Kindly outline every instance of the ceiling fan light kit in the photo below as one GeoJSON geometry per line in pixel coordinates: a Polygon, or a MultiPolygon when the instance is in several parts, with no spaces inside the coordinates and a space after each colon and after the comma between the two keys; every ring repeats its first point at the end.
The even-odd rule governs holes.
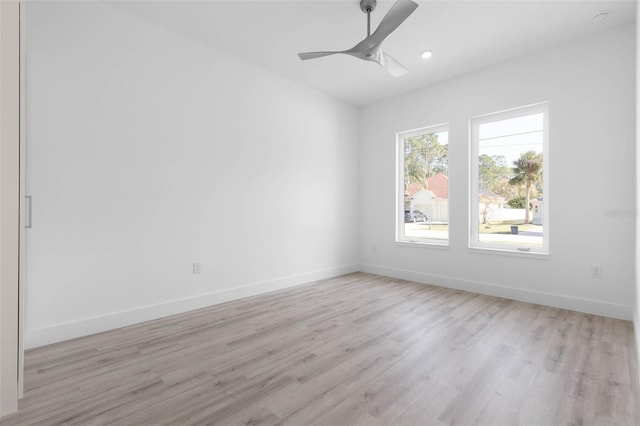
{"type": "Polygon", "coordinates": [[[377,28],[372,34],[370,30],[370,15],[375,9],[377,4],[376,0],[360,0],[360,7],[363,12],[367,14],[367,37],[352,48],[344,51],[327,51],[299,53],[299,57],[303,60],[312,59],[337,54],[347,54],[360,59],[378,63],[392,75],[398,77],[407,73],[408,71],[403,65],[382,50],[382,44],[386,38],[404,22],[415,10],[419,5],[411,0],[399,0],[394,4],[381,21],[377,28]]]}

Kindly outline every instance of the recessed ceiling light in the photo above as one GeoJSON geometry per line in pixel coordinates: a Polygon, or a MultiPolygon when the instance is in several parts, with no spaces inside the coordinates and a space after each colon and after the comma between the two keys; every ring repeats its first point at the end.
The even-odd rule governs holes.
{"type": "Polygon", "coordinates": [[[601,24],[605,21],[606,21],[609,15],[609,12],[604,11],[598,13],[592,17],[592,23],[598,25],[596,24],[601,24]]]}
{"type": "Polygon", "coordinates": [[[431,58],[432,54],[432,52],[428,50],[421,52],[421,56],[423,59],[427,59],[431,58]]]}

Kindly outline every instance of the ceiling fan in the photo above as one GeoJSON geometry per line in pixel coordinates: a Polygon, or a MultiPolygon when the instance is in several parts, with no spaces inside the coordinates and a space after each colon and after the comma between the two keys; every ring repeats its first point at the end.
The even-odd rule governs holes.
{"type": "Polygon", "coordinates": [[[401,64],[382,50],[382,43],[393,31],[413,13],[418,6],[418,4],[410,0],[398,0],[386,14],[372,35],[370,31],[370,17],[377,4],[377,0],[360,0],[360,7],[363,12],[367,14],[367,37],[352,48],[344,51],[329,51],[298,53],[299,57],[303,60],[312,59],[337,54],[347,54],[358,58],[364,60],[378,63],[391,74],[396,77],[406,74],[409,71],[401,64]]]}

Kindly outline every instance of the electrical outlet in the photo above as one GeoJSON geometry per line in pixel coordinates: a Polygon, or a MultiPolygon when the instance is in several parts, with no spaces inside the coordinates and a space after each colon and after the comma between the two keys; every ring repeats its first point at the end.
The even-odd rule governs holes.
{"type": "Polygon", "coordinates": [[[603,273],[602,268],[603,267],[597,266],[592,266],[591,269],[592,278],[596,278],[598,279],[602,278],[603,273]]]}
{"type": "Polygon", "coordinates": [[[200,274],[201,272],[201,264],[199,263],[193,263],[193,274],[200,274]]]}

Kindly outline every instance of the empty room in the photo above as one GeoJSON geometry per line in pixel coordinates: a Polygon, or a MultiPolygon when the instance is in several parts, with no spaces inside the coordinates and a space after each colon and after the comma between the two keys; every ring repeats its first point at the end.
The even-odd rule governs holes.
{"type": "Polygon", "coordinates": [[[640,425],[640,293],[637,269],[640,251],[637,109],[638,8],[636,0],[552,1],[500,0],[287,0],[116,1],[0,0],[0,425],[640,425]]]}

